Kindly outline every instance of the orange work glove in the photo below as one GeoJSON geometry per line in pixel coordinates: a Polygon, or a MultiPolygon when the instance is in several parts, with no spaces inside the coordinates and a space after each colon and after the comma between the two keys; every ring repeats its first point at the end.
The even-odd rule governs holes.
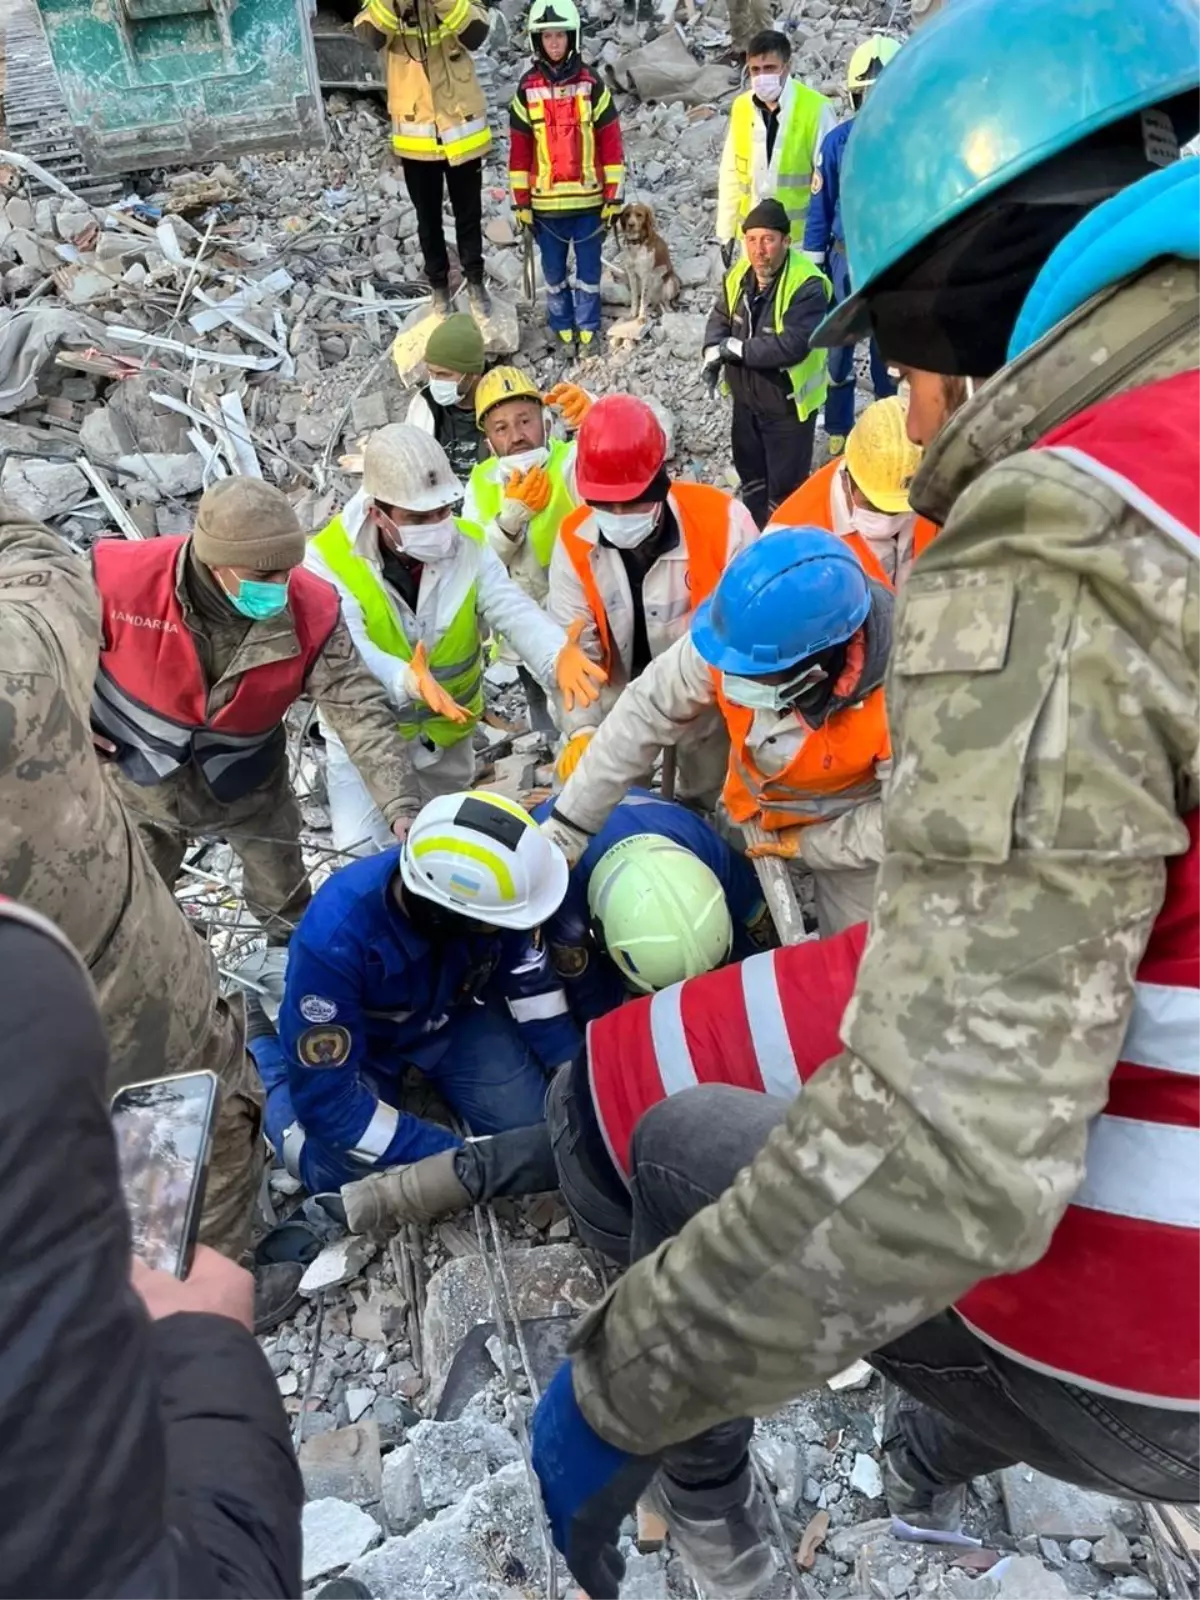
{"type": "Polygon", "coordinates": [[[545,404],[560,408],[570,429],[577,430],[591,409],[593,401],[580,386],[567,382],[559,382],[544,396],[545,404]]]}
{"type": "Polygon", "coordinates": [[[584,628],[584,619],[578,617],[567,627],[567,642],[560,651],[555,662],[555,677],[565,710],[570,711],[577,705],[590,705],[598,699],[600,686],[607,682],[607,674],[604,668],[590,659],[579,646],[578,641],[584,628]]]}
{"type": "Polygon", "coordinates": [[[555,777],[561,783],[565,783],[578,766],[594,735],[595,729],[585,729],[572,736],[561,751],[555,763],[555,777]]]}
{"type": "Polygon", "coordinates": [[[548,506],[552,492],[551,482],[543,466],[534,464],[524,473],[514,472],[505,486],[504,494],[506,499],[518,501],[527,506],[532,514],[536,515],[548,506]]]}
{"type": "Polygon", "coordinates": [[[471,712],[456,702],[436,680],[428,666],[425,646],[422,641],[415,649],[406,673],[406,686],[411,696],[424,702],[432,711],[456,723],[465,723],[471,720],[471,712]]]}
{"type": "Polygon", "coordinates": [[[772,857],[788,860],[801,858],[801,840],[806,825],[797,825],[780,830],[767,830],[767,837],[760,842],[749,845],[744,852],[749,859],[772,857]]]}

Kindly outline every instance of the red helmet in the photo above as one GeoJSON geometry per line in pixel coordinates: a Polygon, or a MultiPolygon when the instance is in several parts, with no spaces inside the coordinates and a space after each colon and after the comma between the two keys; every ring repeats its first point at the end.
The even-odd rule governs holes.
{"type": "Polygon", "coordinates": [[[600,398],[589,411],[577,433],[576,484],[580,497],[587,501],[624,502],[638,500],[663,467],[668,441],[658,420],[648,404],[632,396],[618,394],[600,398]]]}

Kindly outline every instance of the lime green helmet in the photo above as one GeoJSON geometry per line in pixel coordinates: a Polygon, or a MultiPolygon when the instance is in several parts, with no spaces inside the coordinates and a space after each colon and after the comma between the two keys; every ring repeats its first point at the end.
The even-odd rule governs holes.
{"type": "Polygon", "coordinates": [[[681,980],[712,970],[728,960],[734,934],[724,891],[714,872],[691,852],[671,840],[652,834],[639,834],[625,838],[604,853],[590,877],[587,896],[593,928],[628,985],[644,993],[655,992],[681,980]]]}

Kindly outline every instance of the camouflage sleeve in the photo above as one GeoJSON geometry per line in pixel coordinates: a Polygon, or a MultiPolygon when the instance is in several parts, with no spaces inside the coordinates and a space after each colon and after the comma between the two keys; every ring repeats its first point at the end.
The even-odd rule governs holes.
{"type": "MultiPolygon", "coordinates": [[[[0,499],[0,598],[6,605],[27,604],[43,626],[37,631],[51,635],[70,672],[90,687],[96,671],[100,632],[100,606],[89,564],[71,550],[62,538],[8,501],[0,499]]],[[[56,661],[40,668],[57,676],[59,669],[56,661]]]]}
{"type": "Polygon", "coordinates": [[[306,689],[342,742],[389,825],[402,816],[415,814],[420,804],[412,765],[406,742],[398,732],[396,714],[381,684],[365,667],[341,618],[311,670],[306,689]]]}
{"type": "Polygon", "coordinates": [[[1103,1106],[1132,1000],[1134,974],[1163,894],[1165,860],[1187,846],[1179,811],[1180,786],[1196,784],[1200,615],[1195,558],[1061,461],[1024,455],[993,469],[969,489],[902,594],[890,686],[895,752],[873,926],[841,1033],[846,1051],[819,1071],[749,1169],[674,1239],[634,1266],[577,1332],[575,1390],[589,1421],[613,1443],[647,1454],[737,1414],[762,1414],[950,1304],[977,1280],[1019,1269],[1039,1258],[1082,1175],[1087,1123],[1103,1106]]]}

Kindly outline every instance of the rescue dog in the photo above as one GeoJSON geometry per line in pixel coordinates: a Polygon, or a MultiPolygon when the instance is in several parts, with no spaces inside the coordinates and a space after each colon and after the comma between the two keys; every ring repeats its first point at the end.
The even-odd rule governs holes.
{"type": "Polygon", "coordinates": [[[668,246],[656,229],[652,208],[642,202],[624,206],[617,219],[617,228],[622,244],[621,263],[630,289],[633,318],[643,322],[653,312],[674,302],[681,287],[672,265],[668,246]]]}

